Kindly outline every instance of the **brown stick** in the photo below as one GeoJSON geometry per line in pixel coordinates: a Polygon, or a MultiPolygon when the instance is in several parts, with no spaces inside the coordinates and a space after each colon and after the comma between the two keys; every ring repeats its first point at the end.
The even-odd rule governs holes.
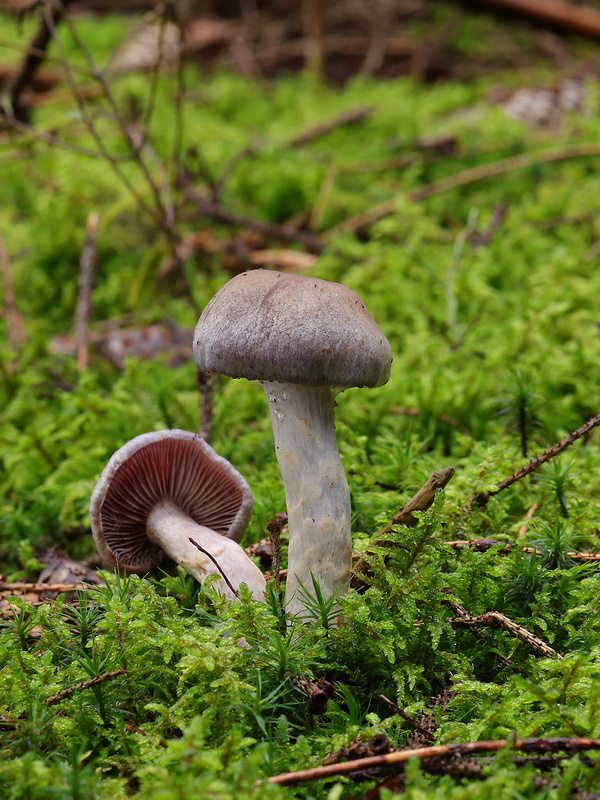
{"type": "Polygon", "coordinates": [[[211,553],[197,543],[193,538],[189,537],[189,541],[200,551],[210,559],[216,567],[228,586],[236,598],[239,596],[237,590],[234,588],[229,579],[221,567],[211,553]]]}
{"type": "Polygon", "coordinates": [[[91,304],[91,297],[95,273],[97,242],[96,236],[99,218],[97,212],[92,212],[88,215],[86,240],[81,256],[80,263],[79,286],[78,297],[75,318],[75,339],[77,366],[80,370],[86,369],[88,364],[88,334],[91,304]]]}
{"type": "Polygon", "coordinates": [[[559,26],[566,31],[576,33],[594,39],[600,39],[600,12],[595,8],[577,5],[559,0],[480,0],[480,5],[486,8],[504,8],[534,19],[542,23],[559,26]]]}
{"type": "Polygon", "coordinates": [[[12,583],[0,581],[0,594],[3,596],[9,596],[16,592],[20,594],[24,592],[35,593],[39,593],[47,591],[56,592],[66,592],[89,589],[89,584],[85,583],[56,584],[32,583],[28,583],[18,582],[12,583]]]}
{"type": "MultiPolygon", "coordinates": [[[[574,158],[596,156],[600,155],[600,143],[588,143],[565,148],[553,149],[534,154],[522,154],[468,169],[415,189],[408,193],[408,198],[413,201],[421,200],[447,191],[506,173],[515,169],[525,168],[537,164],[568,160],[574,158]]],[[[343,233],[352,232],[372,224],[386,216],[393,213],[396,207],[396,199],[392,198],[335,226],[334,230],[343,233]]]]}
{"type": "Polygon", "coordinates": [[[69,697],[76,691],[81,691],[107,681],[112,680],[121,675],[126,674],[126,669],[119,669],[119,670],[107,672],[89,679],[73,686],[62,690],[55,695],[47,698],[43,701],[44,705],[48,707],[56,704],[69,697]]]}
{"type": "Polygon", "coordinates": [[[305,61],[307,69],[316,76],[321,76],[324,66],[325,44],[325,27],[324,0],[304,0],[305,52],[305,61]]]}
{"type": "Polygon", "coordinates": [[[293,147],[300,147],[340,127],[357,123],[363,120],[372,114],[373,110],[371,107],[359,107],[359,108],[347,110],[332,119],[315,126],[304,131],[297,135],[289,144],[293,147]]]}
{"type": "MultiPolygon", "coordinates": [[[[458,551],[459,550],[470,547],[480,552],[485,552],[494,547],[503,543],[497,540],[489,539],[475,539],[471,540],[456,540],[444,543],[458,551]]],[[[566,556],[574,561],[585,562],[600,562],[600,553],[585,552],[577,551],[570,551],[565,553],[566,556]]],[[[509,542],[496,551],[498,555],[508,555],[512,550],[513,544],[509,542]]],[[[541,551],[530,547],[521,547],[522,552],[527,555],[535,554],[540,557],[544,555],[541,551]]]]}
{"type": "Polygon", "coordinates": [[[481,493],[477,496],[476,501],[478,505],[485,506],[491,497],[529,474],[561,452],[595,427],[600,425],[600,413],[589,420],[579,428],[569,434],[560,441],[541,454],[530,461],[510,476],[497,484],[497,489],[481,493]]]}
{"type": "MultiPolygon", "coordinates": [[[[448,467],[434,472],[423,486],[379,533],[379,537],[390,532],[395,525],[403,525],[414,527],[418,521],[412,512],[427,510],[433,503],[437,491],[444,488],[454,475],[454,468],[448,467]]],[[[368,571],[369,567],[365,560],[360,558],[353,567],[354,577],[351,584],[356,589],[361,583],[360,574],[368,571]]],[[[390,542],[383,542],[378,538],[372,543],[373,545],[390,544],[390,542]]]]}
{"type": "Polygon", "coordinates": [[[553,658],[562,660],[563,656],[556,651],[543,641],[534,635],[524,627],[520,626],[509,618],[499,612],[492,611],[480,615],[477,617],[463,617],[462,615],[448,620],[452,627],[465,627],[469,628],[492,627],[498,627],[510,633],[515,637],[529,645],[535,652],[544,657],[553,658]]]}
{"type": "Polygon", "coordinates": [[[395,703],[382,694],[378,696],[385,701],[395,712],[399,716],[411,725],[412,728],[420,733],[429,741],[434,741],[435,737],[432,733],[422,726],[415,718],[408,714],[395,703]]]}
{"type": "Polygon", "coordinates": [[[600,749],[600,739],[576,737],[569,738],[565,737],[541,738],[536,737],[525,739],[480,741],[481,742],[467,742],[396,751],[388,754],[349,761],[336,764],[284,773],[267,778],[268,782],[283,786],[293,785],[311,780],[316,780],[381,767],[387,767],[408,762],[412,757],[421,760],[444,757],[444,758],[499,751],[505,749],[547,753],[564,750],[568,752],[577,752],[600,749]]]}
{"type": "Polygon", "coordinates": [[[18,312],[16,304],[16,298],[12,279],[10,259],[1,232],[0,234],[0,270],[2,277],[4,292],[4,312],[7,323],[9,341],[11,348],[16,349],[25,341],[25,327],[22,315],[18,312]]]}
{"type": "Polygon", "coordinates": [[[22,100],[22,94],[31,84],[35,71],[45,58],[45,51],[52,38],[52,30],[62,19],[66,6],[73,0],[63,0],[61,4],[54,7],[51,12],[52,24],[48,24],[48,20],[43,16],[38,30],[31,42],[20,71],[13,83],[11,95],[12,116],[19,122],[28,123],[29,117],[27,109],[22,100]]]}
{"type": "Polygon", "coordinates": [[[190,185],[184,185],[184,191],[189,200],[196,204],[201,214],[211,217],[227,225],[237,226],[251,230],[258,231],[279,240],[299,243],[305,246],[310,252],[319,253],[323,250],[325,243],[320,237],[312,233],[297,230],[289,226],[272,223],[243,216],[230,211],[222,206],[207,199],[194,190],[190,185]]]}
{"type": "Polygon", "coordinates": [[[437,491],[444,489],[452,478],[455,472],[454,468],[448,467],[434,472],[419,491],[410,499],[406,505],[402,507],[392,520],[380,531],[379,537],[392,531],[392,526],[403,524],[413,528],[419,521],[413,516],[412,512],[417,511],[423,511],[429,509],[434,501],[437,491]]]}
{"type": "MultiPolygon", "coordinates": [[[[451,609],[455,615],[456,618],[466,620],[472,618],[465,608],[460,604],[453,601],[445,597],[441,602],[445,606],[451,609]]],[[[513,666],[513,662],[508,658],[503,655],[497,650],[492,650],[495,654],[504,665],[509,667],[513,666]]],[[[473,633],[481,640],[487,642],[487,637],[485,633],[477,628],[474,628],[473,633]]],[[[441,588],[441,593],[450,593],[448,589],[441,588]]]]}

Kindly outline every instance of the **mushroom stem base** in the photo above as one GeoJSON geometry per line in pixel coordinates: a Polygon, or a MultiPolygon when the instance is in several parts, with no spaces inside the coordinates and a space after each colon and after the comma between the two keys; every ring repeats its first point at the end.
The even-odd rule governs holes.
{"type": "Polygon", "coordinates": [[[352,544],[350,523],[351,511],[349,489],[340,458],[335,434],[333,393],[330,388],[264,381],[264,389],[271,414],[277,457],[285,488],[289,525],[288,575],[286,587],[286,602],[289,613],[306,615],[306,602],[301,587],[314,596],[313,576],[328,599],[335,592],[343,592],[349,586],[352,544]]]}
{"type": "Polygon", "coordinates": [[[198,581],[202,583],[209,574],[219,575],[220,580],[214,583],[215,588],[228,599],[235,600],[241,583],[246,583],[252,594],[254,599],[264,602],[265,580],[260,570],[236,542],[197,523],[174,504],[166,502],[156,506],[149,516],[146,525],[148,538],[198,581]],[[190,538],[194,539],[202,548],[211,554],[236,591],[232,591],[213,561],[190,542],[190,538]]]}

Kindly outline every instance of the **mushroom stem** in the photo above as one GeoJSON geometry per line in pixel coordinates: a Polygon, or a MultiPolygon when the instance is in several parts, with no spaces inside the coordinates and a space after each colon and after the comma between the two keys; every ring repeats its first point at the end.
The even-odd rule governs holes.
{"type": "Polygon", "coordinates": [[[197,580],[201,582],[210,574],[218,575],[220,580],[214,584],[216,589],[227,598],[231,600],[237,599],[212,561],[188,540],[192,538],[211,554],[229,580],[237,592],[241,583],[246,583],[255,600],[264,602],[265,580],[260,570],[236,542],[197,523],[174,504],[164,501],[153,509],[146,522],[146,531],[149,539],[197,580]]]}
{"type": "Polygon", "coordinates": [[[277,458],[284,483],[289,524],[288,574],[286,589],[287,608],[293,615],[306,610],[299,584],[310,593],[314,593],[311,573],[329,598],[337,590],[344,591],[349,586],[352,548],[350,495],[336,440],[334,418],[334,394],[329,387],[264,381],[263,385],[271,414],[277,458]]]}

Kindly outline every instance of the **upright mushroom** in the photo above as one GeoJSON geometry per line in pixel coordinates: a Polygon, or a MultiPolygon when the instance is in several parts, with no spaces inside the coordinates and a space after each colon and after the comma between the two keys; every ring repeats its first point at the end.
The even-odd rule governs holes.
{"type": "Polygon", "coordinates": [[[90,523],[99,553],[109,566],[118,566],[130,573],[144,574],[160,563],[166,554],[200,582],[209,574],[217,574],[221,580],[215,582],[215,588],[230,599],[234,599],[241,583],[246,583],[255,599],[264,601],[265,580],[261,572],[239,545],[252,511],[253,499],[248,483],[232,466],[197,435],[184,430],[164,430],[141,435],[128,442],[115,452],[104,469],[92,494],[90,505],[90,523]],[[211,555],[214,561],[191,542],[190,538],[211,555]]]}
{"type": "Polygon", "coordinates": [[[285,596],[291,613],[303,612],[305,604],[299,586],[313,592],[311,573],[328,595],[344,591],[349,582],[351,562],[350,496],[336,441],[334,419],[335,393],[344,388],[383,385],[389,377],[392,358],[389,343],[356,293],[343,285],[318,279],[256,269],[237,276],[224,285],[204,309],[194,333],[194,355],[197,365],[206,371],[262,381],[272,419],[277,458],[283,478],[289,521],[288,577],[285,596]]]}

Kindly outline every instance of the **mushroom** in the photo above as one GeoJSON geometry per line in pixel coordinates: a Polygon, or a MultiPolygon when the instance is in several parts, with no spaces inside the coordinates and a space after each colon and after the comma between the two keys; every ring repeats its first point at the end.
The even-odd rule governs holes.
{"type": "Polygon", "coordinates": [[[90,505],[90,523],[98,551],[107,565],[143,575],[162,562],[165,553],[201,583],[210,573],[220,575],[214,587],[227,598],[235,599],[240,585],[245,582],[256,600],[264,601],[265,578],[239,545],[252,511],[253,500],[250,488],[244,478],[200,437],[190,432],[176,429],[143,434],[128,442],[115,452],[104,469],[92,494],[90,505]]]}
{"type": "Polygon", "coordinates": [[[350,579],[352,541],[350,496],[336,441],[334,420],[335,394],[344,388],[383,385],[389,378],[392,358],[389,343],[356,293],[342,285],[320,279],[256,269],[234,277],[220,289],[203,311],[194,333],[194,357],[198,366],[205,371],[262,381],[271,414],[276,453],[284,484],[289,522],[288,574],[285,597],[291,614],[303,613],[305,605],[301,587],[313,594],[313,575],[327,596],[345,591],[350,579]]]}

